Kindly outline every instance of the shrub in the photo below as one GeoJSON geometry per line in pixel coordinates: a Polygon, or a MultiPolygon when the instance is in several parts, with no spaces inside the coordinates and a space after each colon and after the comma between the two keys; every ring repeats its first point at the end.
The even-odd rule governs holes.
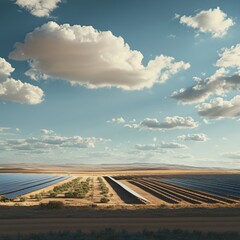
{"type": "Polygon", "coordinates": [[[20,202],[24,202],[28,199],[24,196],[21,196],[20,198],[20,202]]]}
{"type": "Polygon", "coordinates": [[[42,199],[42,195],[40,194],[35,194],[35,199],[39,201],[43,200],[42,199]]]}
{"type": "Polygon", "coordinates": [[[167,206],[167,205],[163,203],[163,204],[160,205],[160,208],[166,208],[167,206]]]}
{"type": "Polygon", "coordinates": [[[85,198],[85,192],[81,191],[76,191],[73,193],[75,198],[85,198]]]}
{"type": "Polygon", "coordinates": [[[79,182],[81,178],[76,178],[70,182],[68,186],[65,190],[65,197],[68,198],[85,198],[86,195],[89,191],[90,187],[90,183],[92,179],[91,178],[87,178],[86,181],[83,181],[79,182]]]}
{"type": "Polygon", "coordinates": [[[58,193],[56,192],[50,192],[49,195],[50,198],[53,198],[57,197],[58,193]]]}
{"type": "Polygon", "coordinates": [[[65,195],[66,198],[73,198],[74,196],[73,192],[66,192],[65,195]]]}
{"type": "Polygon", "coordinates": [[[9,199],[4,196],[0,196],[0,201],[3,202],[9,202],[11,200],[9,199]]]}
{"type": "Polygon", "coordinates": [[[109,199],[105,197],[102,197],[100,200],[101,203],[105,203],[109,202],[109,199]]]}
{"type": "Polygon", "coordinates": [[[50,201],[47,203],[42,203],[40,204],[40,208],[47,209],[60,209],[64,208],[64,203],[60,201],[50,201]]]}
{"type": "Polygon", "coordinates": [[[103,195],[104,195],[108,194],[109,190],[105,183],[101,177],[99,177],[97,178],[100,186],[102,196],[103,195]]]}

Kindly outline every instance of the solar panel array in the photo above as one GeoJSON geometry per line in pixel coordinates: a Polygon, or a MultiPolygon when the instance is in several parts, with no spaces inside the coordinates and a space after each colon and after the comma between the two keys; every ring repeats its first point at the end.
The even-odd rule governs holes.
{"type": "Polygon", "coordinates": [[[48,174],[22,174],[2,173],[4,174],[0,174],[0,195],[2,195],[9,199],[35,191],[52,185],[56,183],[60,182],[69,178],[69,176],[48,174]]]}

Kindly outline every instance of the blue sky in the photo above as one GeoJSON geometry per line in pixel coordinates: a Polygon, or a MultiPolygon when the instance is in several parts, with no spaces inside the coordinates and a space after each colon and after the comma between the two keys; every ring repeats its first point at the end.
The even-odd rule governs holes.
{"type": "Polygon", "coordinates": [[[19,0],[15,1],[1,0],[0,19],[1,34],[0,46],[0,163],[128,163],[133,162],[179,164],[197,166],[239,168],[240,158],[239,144],[240,114],[239,74],[240,64],[240,34],[239,3],[235,1],[183,1],[171,0],[166,2],[154,0],[149,1],[71,0],[54,0],[42,1],[19,0]]]}

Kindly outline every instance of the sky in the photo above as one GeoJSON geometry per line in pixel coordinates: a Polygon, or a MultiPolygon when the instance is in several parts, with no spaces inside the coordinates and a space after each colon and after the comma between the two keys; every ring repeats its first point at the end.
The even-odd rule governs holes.
{"type": "Polygon", "coordinates": [[[157,163],[162,164],[174,164],[207,167],[240,168],[239,132],[240,128],[240,28],[239,1],[233,0],[225,1],[215,0],[209,1],[171,0],[167,1],[149,0],[25,0],[1,0],[0,12],[0,164],[8,163],[83,164],[157,163]]]}

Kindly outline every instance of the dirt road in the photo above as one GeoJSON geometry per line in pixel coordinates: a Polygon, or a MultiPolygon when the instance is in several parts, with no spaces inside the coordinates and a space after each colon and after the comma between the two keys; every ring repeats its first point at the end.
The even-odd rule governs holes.
{"type": "Polygon", "coordinates": [[[98,218],[91,217],[85,218],[63,218],[57,219],[58,218],[25,219],[0,219],[0,235],[7,234],[15,234],[19,233],[23,234],[53,231],[62,231],[66,230],[71,231],[81,230],[87,232],[94,230],[100,230],[106,228],[112,228],[118,230],[125,229],[129,231],[139,231],[144,229],[155,230],[167,228],[170,229],[179,229],[193,231],[193,230],[204,231],[213,231],[220,232],[231,231],[240,232],[240,217],[148,217],[150,218],[142,217],[96,217],[98,218]]]}

